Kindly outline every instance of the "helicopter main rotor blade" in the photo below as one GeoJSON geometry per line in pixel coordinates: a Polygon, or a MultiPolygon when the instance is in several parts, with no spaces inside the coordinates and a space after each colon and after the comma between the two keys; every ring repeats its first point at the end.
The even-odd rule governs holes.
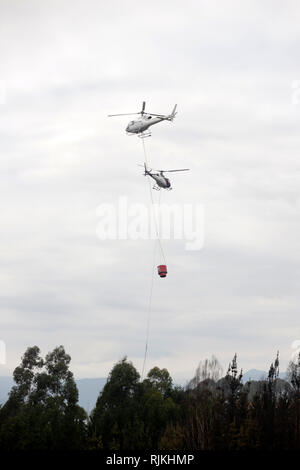
{"type": "Polygon", "coordinates": [[[167,118],[167,116],[165,115],[156,114],[152,113],[147,113],[148,115],[155,116],[163,118],[167,118]]]}
{"type": "Polygon", "coordinates": [[[166,172],[172,172],[183,171],[187,171],[191,169],[175,169],[173,170],[155,170],[157,171],[165,173],[166,172]]]}
{"type": "Polygon", "coordinates": [[[127,115],[134,115],[141,114],[141,112],[138,112],[134,113],[126,113],[118,114],[108,115],[108,117],[120,116],[127,115]]]}
{"type": "Polygon", "coordinates": [[[146,103],[147,102],[143,101],[141,114],[143,115],[144,113],[146,103]]]}

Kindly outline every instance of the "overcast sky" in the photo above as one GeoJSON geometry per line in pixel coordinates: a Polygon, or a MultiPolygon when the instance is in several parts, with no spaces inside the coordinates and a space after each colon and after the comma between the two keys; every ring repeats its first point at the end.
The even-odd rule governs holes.
{"type": "Polygon", "coordinates": [[[202,204],[205,210],[205,242],[202,251],[187,251],[184,240],[165,240],[164,245],[169,273],[166,279],[154,278],[147,370],[154,365],[168,368],[176,382],[190,379],[200,360],[215,354],[225,369],[236,351],[239,367],[267,369],[279,350],[282,372],[291,358],[293,341],[300,339],[299,302],[299,243],[300,177],[299,146],[300,94],[297,82],[300,78],[300,5],[298,1],[191,1],[43,0],[0,0],[0,80],[1,84],[0,125],[0,211],[0,298],[1,322],[0,337],[7,346],[7,364],[0,366],[0,375],[10,375],[28,346],[38,345],[44,354],[62,343],[72,358],[72,369],[77,378],[107,376],[113,364],[126,354],[140,372],[144,355],[147,312],[153,257],[153,240],[101,240],[97,237],[98,209],[102,203],[117,204],[120,197],[127,196],[129,202],[149,204],[148,185],[137,164],[143,161],[141,139],[126,136],[125,128],[131,117],[108,118],[107,114],[139,111],[144,99],[149,112],[168,113],[178,103],[178,114],[173,123],[165,122],[152,128],[152,137],[145,142],[152,168],[191,168],[190,172],[173,174],[173,191],[162,194],[164,203],[202,204]]]}

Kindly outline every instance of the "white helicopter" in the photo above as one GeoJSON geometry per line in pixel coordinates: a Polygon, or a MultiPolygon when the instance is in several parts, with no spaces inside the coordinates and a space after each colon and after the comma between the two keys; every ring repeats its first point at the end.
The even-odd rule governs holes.
{"type": "Polygon", "coordinates": [[[141,137],[146,137],[151,136],[150,130],[147,134],[143,133],[151,126],[165,120],[172,121],[177,113],[176,111],[177,105],[175,105],[173,110],[170,115],[162,115],[150,113],[145,113],[145,107],[146,103],[143,100],[142,111],[135,113],[131,113],[108,115],[110,117],[128,115],[135,115],[140,114],[141,116],[136,120],[130,121],[126,128],[126,132],[131,135],[136,134],[141,137]]]}
{"type": "Polygon", "coordinates": [[[155,181],[156,183],[153,187],[153,189],[160,190],[161,188],[165,189],[170,190],[172,189],[171,184],[169,179],[164,176],[164,173],[167,172],[188,171],[190,169],[185,169],[165,170],[155,170],[159,172],[157,173],[151,173],[152,170],[148,170],[146,165],[144,162],[144,176],[148,176],[152,177],[155,181]]]}

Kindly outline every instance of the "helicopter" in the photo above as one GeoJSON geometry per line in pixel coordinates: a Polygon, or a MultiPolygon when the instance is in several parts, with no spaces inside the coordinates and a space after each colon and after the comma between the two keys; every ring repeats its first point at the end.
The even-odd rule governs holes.
{"type": "Polygon", "coordinates": [[[144,176],[148,176],[152,177],[155,181],[156,183],[153,187],[153,189],[158,190],[162,189],[161,188],[165,189],[170,190],[172,189],[171,184],[169,179],[164,176],[164,173],[167,172],[188,171],[190,169],[185,169],[165,170],[155,170],[159,172],[157,173],[151,173],[152,170],[148,170],[146,165],[144,162],[144,176]]]}
{"type": "Polygon", "coordinates": [[[136,115],[140,114],[141,116],[136,120],[130,121],[125,129],[128,135],[132,135],[136,134],[140,137],[146,137],[151,136],[150,130],[145,134],[144,132],[148,130],[149,127],[165,120],[172,121],[175,117],[177,113],[176,111],[177,105],[175,105],[170,115],[164,115],[149,113],[145,113],[145,107],[147,102],[143,101],[142,108],[141,112],[133,113],[118,114],[108,115],[110,117],[128,115],[136,115]]]}

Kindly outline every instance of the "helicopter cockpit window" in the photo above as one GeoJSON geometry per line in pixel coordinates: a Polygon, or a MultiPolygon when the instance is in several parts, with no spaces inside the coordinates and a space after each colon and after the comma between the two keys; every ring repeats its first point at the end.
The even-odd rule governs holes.
{"type": "Polygon", "coordinates": [[[149,116],[148,115],[148,119],[151,119],[153,117],[149,116]]]}

